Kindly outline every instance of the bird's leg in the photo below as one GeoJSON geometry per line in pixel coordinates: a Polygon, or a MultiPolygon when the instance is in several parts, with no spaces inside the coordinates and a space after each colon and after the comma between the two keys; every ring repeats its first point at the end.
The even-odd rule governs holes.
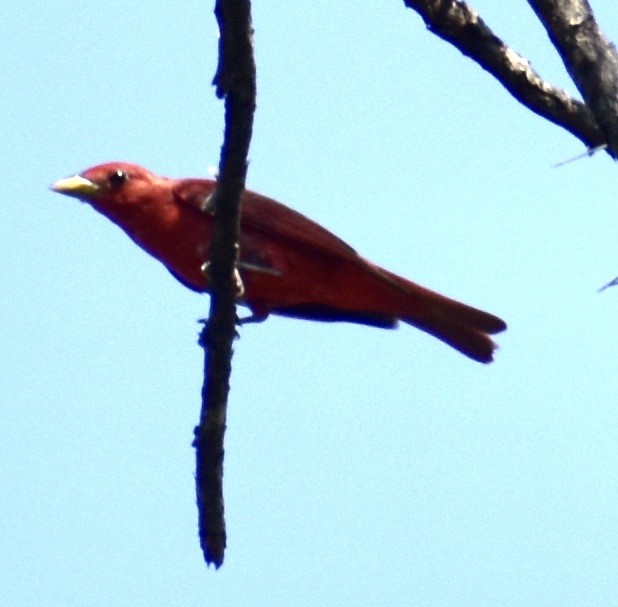
{"type": "MultiPolygon", "coordinates": [[[[235,293],[237,298],[241,298],[244,294],[244,288],[241,276],[237,267],[235,267],[233,277],[235,289],[235,293]]],[[[202,264],[201,268],[201,272],[208,278],[209,274],[210,263],[211,262],[207,261],[202,264]]]]}
{"type": "MultiPolygon", "coordinates": [[[[281,272],[272,268],[262,265],[240,261],[239,261],[237,265],[239,269],[248,272],[256,272],[266,274],[272,276],[281,276],[281,272]]],[[[237,317],[237,324],[240,326],[246,324],[263,322],[268,316],[268,312],[257,312],[252,309],[252,314],[243,318],[237,317]]]]}
{"type": "MultiPolygon", "coordinates": [[[[234,270],[234,279],[236,290],[236,297],[241,298],[244,294],[244,288],[241,276],[239,270],[257,272],[274,276],[281,276],[281,272],[272,268],[262,265],[240,261],[238,261],[234,270]]],[[[208,279],[209,273],[210,262],[208,260],[202,264],[201,269],[202,272],[208,279]]]]}
{"type": "MultiPolygon", "coordinates": [[[[240,261],[238,261],[234,270],[234,278],[236,290],[236,297],[240,299],[244,294],[244,288],[241,276],[239,270],[247,272],[257,272],[273,276],[281,276],[281,272],[272,268],[262,265],[240,261]]],[[[268,313],[262,313],[253,311],[251,315],[243,318],[237,317],[236,323],[240,326],[246,324],[263,322],[268,317],[268,313]]],[[[207,261],[202,264],[201,269],[202,272],[208,279],[209,273],[210,262],[207,261]]]]}
{"type": "Polygon", "coordinates": [[[266,320],[268,315],[255,313],[253,313],[246,317],[240,318],[242,317],[237,317],[237,325],[241,326],[247,324],[256,323],[260,323],[266,320]]]}

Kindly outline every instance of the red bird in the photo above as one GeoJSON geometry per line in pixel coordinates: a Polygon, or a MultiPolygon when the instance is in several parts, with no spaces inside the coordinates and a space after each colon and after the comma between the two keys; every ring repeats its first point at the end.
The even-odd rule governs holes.
{"type": "MultiPolygon", "coordinates": [[[[242,202],[239,269],[244,289],[238,301],[250,309],[255,319],[262,320],[271,314],[321,321],[345,321],[392,329],[400,319],[434,336],[473,359],[484,363],[491,362],[495,345],[488,336],[506,329],[506,323],[498,317],[440,295],[379,267],[361,257],[346,243],[310,219],[276,201],[251,191],[244,191],[242,202]]],[[[217,183],[204,179],[170,179],[158,176],[137,165],[119,162],[95,166],[76,176],[59,180],[51,186],[53,190],[85,201],[120,227],[143,249],[161,262],[185,286],[200,292],[208,291],[208,280],[203,268],[208,259],[214,217],[206,204],[217,183]]]]}

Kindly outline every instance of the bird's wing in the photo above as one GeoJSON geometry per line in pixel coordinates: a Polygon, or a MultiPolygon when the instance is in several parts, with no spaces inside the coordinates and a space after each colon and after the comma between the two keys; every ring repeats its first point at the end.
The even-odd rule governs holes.
{"type": "MultiPolygon", "coordinates": [[[[274,200],[251,191],[246,191],[243,195],[241,218],[241,231],[248,234],[254,233],[273,240],[288,240],[298,247],[305,247],[336,256],[354,260],[360,259],[356,251],[342,240],[329,231],[300,213],[274,200]]],[[[202,179],[186,179],[178,182],[174,188],[174,197],[178,203],[208,213],[207,201],[217,185],[214,181],[202,179]]]]}

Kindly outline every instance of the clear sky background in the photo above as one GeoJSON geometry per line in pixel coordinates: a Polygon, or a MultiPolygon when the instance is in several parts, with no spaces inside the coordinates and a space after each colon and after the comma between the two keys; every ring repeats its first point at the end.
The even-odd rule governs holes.
{"type": "MultiPolygon", "coordinates": [[[[233,363],[225,463],[225,498],[229,545],[222,569],[206,569],[197,539],[192,432],[199,415],[203,352],[197,345],[198,319],[208,314],[208,299],[185,289],[111,223],[87,206],[48,191],[50,182],[106,160],[130,160],[169,176],[199,176],[218,163],[224,111],[209,83],[216,67],[217,31],[210,2],[29,2],[1,4],[2,46],[0,301],[0,585],[3,604],[18,606],[237,606],[241,605],[600,606],[618,604],[618,290],[595,291],[618,274],[616,166],[603,154],[556,169],[551,165],[583,151],[581,142],[522,107],[484,71],[426,30],[420,18],[401,3],[255,2],[254,19],[259,94],[248,184],[317,220],[355,246],[365,256],[411,279],[504,317],[509,325],[493,365],[479,365],[408,325],[395,331],[277,319],[242,329],[233,363]]],[[[551,82],[576,91],[526,1],[473,3],[491,27],[551,82]]],[[[618,41],[618,16],[614,0],[597,0],[593,6],[608,37],[618,41]]]]}

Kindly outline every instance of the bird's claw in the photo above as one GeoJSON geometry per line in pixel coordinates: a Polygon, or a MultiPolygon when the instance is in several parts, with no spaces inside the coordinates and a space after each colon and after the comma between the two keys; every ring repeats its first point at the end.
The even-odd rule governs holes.
{"type": "MultiPolygon", "coordinates": [[[[237,298],[241,298],[244,294],[244,286],[238,269],[235,265],[233,274],[233,278],[235,290],[235,294],[237,298]]],[[[209,274],[210,263],[211,262],[207,261],[202,264],[201,268],[201,272],[208,278],[209,274]]]]}

